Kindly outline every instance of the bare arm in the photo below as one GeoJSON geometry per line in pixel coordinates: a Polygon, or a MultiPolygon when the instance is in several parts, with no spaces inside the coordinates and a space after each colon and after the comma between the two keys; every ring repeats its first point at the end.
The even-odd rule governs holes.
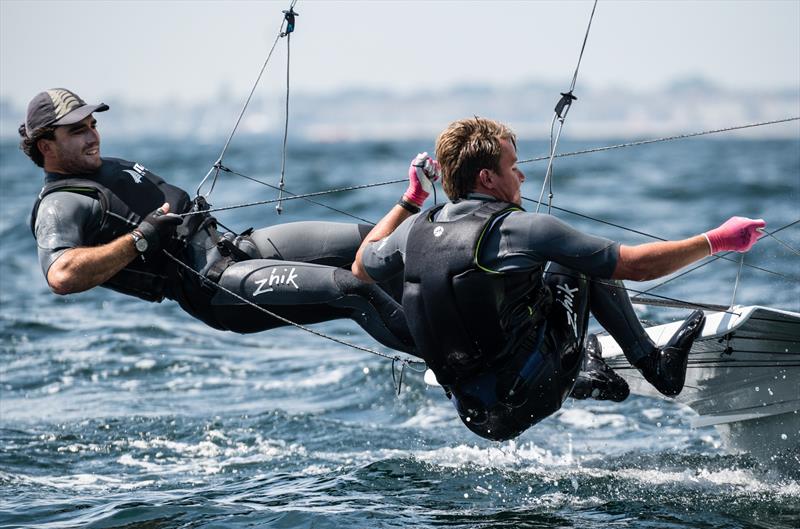
{"type": "MultiPolygon", "coordinates": [[[[47,282],[54,293],[63,295],[85,291],[104,283],[128,265],[139,254],[132,236],[127,233],[110,242],[96,247],[75,247],[67,250],[53,262],[47,272],[47,282]]],[[[165,240],[181,221],[180,216],[168,215],[170,205],[166,203],[147,216],[136,229],[148,242],[152,251],[156,250],[160,240],[165,240]]]]}
{"type": "Polygon", "coordinates": [[[392,234],[402,222],[412,215],[412,213],[399,205],[395,205],[375,226],[366,236],[358,250],[354,261],[351,267],[352,273],[358,278],[366,282],[373,283],[374,281],[365,270],[362,259],[364,250],[366,245],[384,238],[392,234]]]}
{"type": "Polygon", "coordinates": [[[130,263],[139,254],[135,248],[133,239],[128,233],[106,244],[94,247],[79,247],[66,250],[50,267],[47,274],[47,281],[52,291],[57,294],[63,295],[85,291],[105,282],[130,263]]]}
{"type": "Polygon", "coordinates": [[[710,255],[709,243],[703,235],[698,235],[693,237],[679,241],[669,241],[648,243],[635,246],[620,246],[618,261],[612,279],[626,279],[640,281],[655,279],[667,275],[704,257],[710,255]]]}

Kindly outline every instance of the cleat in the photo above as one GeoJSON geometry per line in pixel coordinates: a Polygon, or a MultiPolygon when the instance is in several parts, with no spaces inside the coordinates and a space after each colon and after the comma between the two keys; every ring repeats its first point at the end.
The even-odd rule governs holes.
{"type": "Polygon", "coordinates": [[[657,390],[666,396],[673,397],[678,395],[683,389],[688,360],[688,355],[692,345],[701,332],[705,322],[705,316],[701,310],[697,310],[690,315],[663,348],[654,350],[651,354],[636,365],[646,380],[652,384],[657,390]]]}
{"type": "Polygon", "coordinates": [[[621,402],[627,398],[630,392],[628,385],[625,380],[616,373],[603,361],[600,345],[595,335],[590,335],[587,339],[585,345],[585,354],[581,368],[570,396],[579,400],[591,398],[597,400],[611,400],[615,402],[621,402]]]}

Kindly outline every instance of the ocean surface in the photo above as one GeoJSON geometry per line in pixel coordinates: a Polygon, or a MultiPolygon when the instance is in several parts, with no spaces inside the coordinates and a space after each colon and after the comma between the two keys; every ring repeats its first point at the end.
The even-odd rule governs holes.
{"type": "MultiPolygon", "coordinates": [[[[391,361],[289,327],[245,336],[213,330],[183,313],[175,303],[151,304],[101,289],[62,298],[50,293],[41,274],[28,224],[31,205],[41,185],[41,173],[10,142],[0,145],[1,207],[0,230],[0,527],[51,528],[434,528],[797,528],[800,524],[800,471],[773,467],[744,454],[726,453],[714,428],[690,428],[693,411],[671,402],[632,396],[622,404],[567,401],[561,411],[512,442],[494,443],[477,438],[463,426],[440,389],[426,386],[420,373],[407,370],[399,396],[393,386],[391,361]]],[[[800,219],[800,133],[790,140],[694,139],[558,159],[554,171],[554,205],[660,237],[679,238],[713,228],[733,214],[765,218],[773,230],[800,219]]],[[[429,139],[417,142],[289,143],[285,188],[302,193],[403,179],[408,162],[417,152],[434,148],[429,139]]],[[[735,302],[800,311],[800,258],[773,239],[764,239],[746,258],[735,302]]],[[[136,161],[192,192],[220,152],[221,145],[153,138],[133,141],[104,136],[103,153],[136,161]]],[[[669,298],[729,305],[739,262],[716,261],[653,291],[669,298]]],[[[341,213],[299,200],[285,202],[280,217],[272,204],[228,210],[217,216],[235,230],[305,219],[357,222],[341,213]]],[[[237,137],[225,159],[227,167],[272,184],[278,183],[280,141],[237,137]]],[[[315,200],[370,221],[377,221],[405,189],[402,183],[319,196],[315,200]]],[[[225,173],[209,199],[216,207],[276,198],[275,190],[225,173]]],[[[614,226],[558,210],[558,216],[578,228],[632,244],[652,239],[614,226]]],[[[344,341],[385,351],[351,321],[333,321],[314,328],[344,341]]],[[[688,310],[638,307],[642,320],[661,324],[685,316],[688,310]]],[[[537,198],[546,164],[538,162],[521,165],[528,176],[523,195],[537,198]]],[[[520,159],[545,154],[545,142],[520,142],[520,159]]],[[[800,225],[777,234],[786,245],[800,248],[800,225]]],[[[560,143],[561,152],[618,142],[612,137],[605,141],[560,143]]],[[[628,285],[643,291],[654,283],[628,285]]]]}

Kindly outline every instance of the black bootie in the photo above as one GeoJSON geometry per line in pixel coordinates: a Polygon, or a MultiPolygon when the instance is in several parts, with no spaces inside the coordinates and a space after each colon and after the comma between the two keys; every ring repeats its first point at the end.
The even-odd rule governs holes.
{"type": "Polygon", "coordinates": [[[697,310],[690,315],[663,348],[656,349],[648,356],[637,362],[636,366],[648,382],[664,395],[672,397],[677,396],[683,389],[688,360],[688,355],[692,345],[701,332],[705,322],[705,316],[701,310],[697,310]]]}
{"type": "Polygon", "coordinates": [[[584,359],[574,387],[570,396],[580,400],[590,398],[598,400],[609,400],[620,402],[626,399],[630,392],[627,382],[609,367],[602,358],[601,347],[595,335],[591,335],[586,339],[584,359]]]}

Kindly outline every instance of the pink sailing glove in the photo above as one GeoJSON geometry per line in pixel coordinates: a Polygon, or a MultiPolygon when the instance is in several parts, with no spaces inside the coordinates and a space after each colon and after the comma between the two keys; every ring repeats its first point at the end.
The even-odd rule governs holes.
{"type": "Polygon", "coordinates": [[[720,226],[703,234],[706,238],[709,244],[711,250],[711,254],[727,251],[747,252],[759,238],[765,235],[761,229],[766,226],[766,222],[761,219],[751,219],[744,217],[732,217],[720,226]]]}
{"type": "Polygon", "coordinates": [[[408,171],[409,181],[409,185],[402,198],[417,206],[421,207],[426,199],[433,190],[433,182],[437,181],[441,175],[441,170],[437,161],[432,158],[425,152],[417,155],[411,163],[408,171]]]}

